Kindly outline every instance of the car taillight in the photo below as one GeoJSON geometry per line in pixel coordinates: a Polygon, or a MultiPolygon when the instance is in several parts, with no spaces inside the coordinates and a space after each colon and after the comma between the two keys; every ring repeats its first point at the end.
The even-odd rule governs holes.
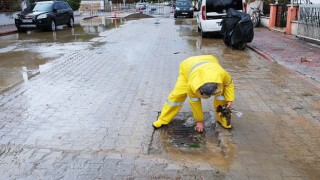
{"type": "Polygon", "coordinates": [[[243,3],[243,7],[245,14],[247,11],[246,12],[247,9],[247,3],[245,2],[243,3]]]}
{"type": "Polygon", "coordinates": [[[206,20],[206,6],[202,6],[202,19],[205,20],[206,20]]]}

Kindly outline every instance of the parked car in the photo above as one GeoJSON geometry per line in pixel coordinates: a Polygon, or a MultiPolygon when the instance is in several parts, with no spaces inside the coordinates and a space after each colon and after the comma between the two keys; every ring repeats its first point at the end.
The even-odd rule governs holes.
{"type": "Polygon", "coordinates": [[[175,7],[174,10],[174,18],[178,18],[176,17],[181,16],[192,18],[193,18],[194,12],[194,8],[192,2],[189,0],[177,0],[174,7],[175,7]]]}
{"type": "Polygon", "coordinates": [[[198,30],[201,34],[202,37],[206,37],[208,33],[213,33],[217,32],[220,33],[221,31],[221,23],[222,21],[226,16],[228,9],[232,8],[238,11],[243,12],[244,12],[244,7],[243,0],[230,0],[226,1],[220,0],[199,0],[198,5],[198,11],[199,11],[196,17],[197,20],[198,30]]]}
{"type": "Polygon", "coordinates": [[[147,3],[143,2],[138,2],[136,5],[136,9],[140,9],[143,10],[147,8],[147,3]]]}
{"type": "Polygon", "coordinates": [[[164,4],[166,6],[170,6],[170,1],[165,1],[164,4]]]}
{"type": "Polygon", "coordinates": [[[172,1],[165,1],[164,4],[166,6],[174,6],[174,2],[172,1]]]}
{"type": "Polygon", "coordinates": [[[58,25],[66,25],[69,27],[74,27],[74,14],[72,9],[68,3],[60,1],[54,1],[44,1],[36,2],[27,7],[25,10],[15,16],[15,25],[20,33],[29,29],[43,29],[51,31],[55,31],[58,25]]]}

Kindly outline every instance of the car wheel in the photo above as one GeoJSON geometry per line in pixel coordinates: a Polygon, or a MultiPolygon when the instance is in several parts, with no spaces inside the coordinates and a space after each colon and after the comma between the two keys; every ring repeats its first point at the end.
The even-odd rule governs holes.
{"type": "Polygon", "coordinates": [[[52,18],[49,28],[48,26],[49,31],[56,31],[56,29],[57,27],[55,22],[52,18]]]}
{"type": "Polygon", "coordinates": [[[207,37],[207,33],[203,32],[203,30],[201,30],[201,36],[202,38],[206,38],[207,37]]]}
{"type": "Polygon", "coordinates": [[[74,27],[74,19],[71,17],[70,16],[69,22],[67,24],[68,27],[74,27]]]}
{"type": "Polygon", "coordinates": [[[201,32],[201,30],[199,26],[198,26],[197,30],[198,28],[198,32],[201,32]]]}

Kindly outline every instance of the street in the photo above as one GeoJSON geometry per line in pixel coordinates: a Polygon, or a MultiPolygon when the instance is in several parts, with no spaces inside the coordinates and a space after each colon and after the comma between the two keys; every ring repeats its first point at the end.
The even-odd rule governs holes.
{"type": "MultiPolygon", "coordinates": [[[[234,50],[225,46],[221,37],[201,38],[198,33],[195,19],[171,18],[156,17],[122,22],[116,26],[84,39],[71,43],[75,38],[58,43],[44,41],[38,46],[39,40],[19,48],[7,49],[5,53],[19,54],[27,50],[30,55],[37,56],[39,61],[48,58],[48,60],[37,64],[36,73],[32,73],[32,77],[23,78],[23,72],[30,72],[23,63],[17,66],[1,54],[0,62],[7,65],[0,67],[9,70],[14,66],[18,71],[7,71],[13,73],[13,86],[2,88],[0,95],[0,179],[7,179],[320,179],[320,88],[306,81],[300,74],[288,70],[280,65],[265,59],[248,48],[244,51],[234,50]],[[217,127],[225,143],[231,145],[226,148],[227,154],[211,159],[199,150],[196,157],[187,154],[171,153],[165,149],[159,149],[160,153],[150,153],[150,145],[160,130],[154,130],[152,125],[176,81],[180,62],[189,56],[211,54],[217,57],[221,64],[232,76],[235,84],[236,100],[233,107],[244,114],[241,118],[232,116],[233,129],[229,130],[217,127]]],[[[202,101],[203,110],[208,113],[212,108],[212,98],[202,101]]],[[[186,102],[181,112],[190,112],[190,105],[186,102]]],[[[2,45],[0,50],[12,46],[2,45]]],[[[27,43],[29,37],[22,35],[27,43]]]]}

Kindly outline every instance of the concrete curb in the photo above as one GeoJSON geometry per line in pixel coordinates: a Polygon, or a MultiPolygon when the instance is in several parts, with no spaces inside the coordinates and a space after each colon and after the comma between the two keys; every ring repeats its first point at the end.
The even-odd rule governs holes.
{"type": "Polygon", "coordinates": [[[15,30],[15,31],[5,32],[0,32],[0,36],[3,36],[13,34],[19,31],[15,30]]]}
{"type": "MultiPolygon", "coordinates": [[[[315,88],[317,89],[318,87],[317,83],[314,82],[315,81],[317,82],[317,80],[311,77],[307,77],[307,75],[302,73],[298,71],[295,71],[286,67],[286,68],[299,74],[300,74],[300,78],[304,81],[306,81],[315,88]]],[[[271,62],[276,62],[274,63],[280,64],[277,61],[272,58],[266,53],[250,45],[247,45],[248,49],[249,48],[267,60],[271,62]]]]}
{"type": "Polygon", "coordinates": [[[250,45],[247,45],[248,49],[249,48],[261,56],[269,61],[274,62],[278,63],[276,61],[267,54],[260,50],[250,45]]]}

